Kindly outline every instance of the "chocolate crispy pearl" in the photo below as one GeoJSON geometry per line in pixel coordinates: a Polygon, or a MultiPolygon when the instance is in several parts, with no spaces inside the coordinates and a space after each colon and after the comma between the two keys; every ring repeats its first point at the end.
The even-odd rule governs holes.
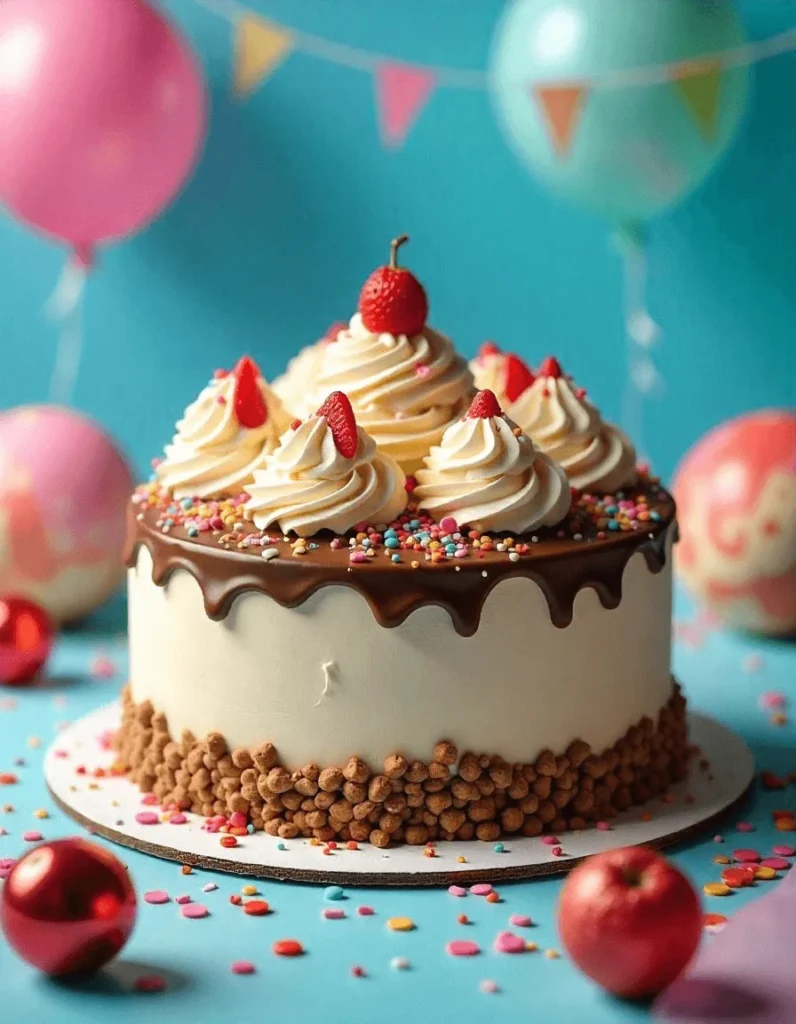
{"type": "Polygon", "coordinates": [[[381,553],[369,560],[352,566],[346,544],[335,550],[330,545],[331,536],[314,538],[319,546],[296,558],[281,536],[272,545],[280,554],[267,562],[260,555],[260,548],[238,549],[241,540],[256,529],[249,522],[225,545],[211,531],[190,539],[182,526],[173,527],[165,534],[156,524],[163,514],[159,509],[131,504],[125,564],[133,567],[139,545],[146,545],[153,559],[153,581],[161,586],[176,567],[186,569],[200,584],[207,616],[216,621],[226,617],[237,595],[252,590],[263,592],[285,607],[297,607],[321,587],[336,583],[355,588],[366,598],[378,623],[388,628],[400,625],[413,610],[430,603],[446,608],[458,634],[469,637],[477,631],[484,602],[492,588],[506,578],[525,577],[535,580],[545,596],[553,625],[563,628],[571,623],[575,598],[581,589],[592,586],[606,610],[616,608],[621,601],[623,573],[631,556],[640,551],[652,573],[660,572],[665,564],[668,533],[675,528],[675,506],[672,497],[656,486],[646,490],[650,508],[660,517],[631,532],[607,532],[599,538],[597,526],[586,519],[578,524],[579,540],[568,534],[560,538],[555,530],[543,529],[528,537],[515,539],[527,542],[530,551],[512,562],[506,553],[493,550],[433,564],[422,561],[422,553],[400,552],[404,560],[395,565],[381,553]],[[412,559],[421,559],[418,569],[411,566],[412,559]]]}
{"type": "Polygon", "coordinates": [[[399,841],[418,846],[435,839],[493,841],[505,834],[530,836],[573,829],[611,818],[635,804],[643,804],[685,776],[689,754],[684,699],[676,682],[671,697],[654,722],[645,717],[610,748],[596,753],[584,741],[574,740],[564,752],[543,751],[532,764],[510,764],[498,755],[462,753],[449,740],[436,743],[428,762],[410,761],[398,753],[388,756],[379,771],[353,755],[343,767],[309,764],[291,773],[279,765],[277,749],[270,743],[230,751],[219,732],[199,740],[186,730],[178,741],[170,735],[167,720],[148,701],[135,705],[127,688],[123,695],[123,721],[114,741],[122,767],[143,791],[153,791],[163,805],[205,815],[244,813],[256,828],[282,838],[313,837],[320,840],[369,841],[380,848],[399,841]]]}

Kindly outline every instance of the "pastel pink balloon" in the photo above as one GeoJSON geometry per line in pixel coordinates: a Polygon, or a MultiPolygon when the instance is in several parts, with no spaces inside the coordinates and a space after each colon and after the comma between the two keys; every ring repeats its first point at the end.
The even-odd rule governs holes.
{"type": "Polygon", "coordinates": [[[25,222],[87,254],[98,243],[125,237],[152,221],[178,193],[195,165],[206,130],[206,101],[202,76],[190,47],[163,17],[142,0],[1,0],[0,15],[0,201],[25,222]]]}
{"type": "Polygon", "coordinates": [[[706,607],[728,625],[775,635],[789,635],[796,631],[796,410],[772,409],[747,414],[721,424],[698,441],[680,465],[674,485],[681,539],[676,551],[676,564],[682,581],[706,607]]]}
{"type": "Polygon", "coordinates": [[[115,591],[125,577],[122,559],[128,505],[133,483],[130,468],[110,437],[91,419],[73,410],[52,406],[20,406],[0,413],[0,592],[23,595],[44,606],[58,622],[72,621],[91,611],[115,591]]]}

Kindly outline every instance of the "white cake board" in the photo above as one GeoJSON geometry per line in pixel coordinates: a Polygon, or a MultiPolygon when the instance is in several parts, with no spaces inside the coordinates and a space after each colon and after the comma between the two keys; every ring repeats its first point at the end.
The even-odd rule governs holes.
{"type": "Polygon", "coordinates": [[[92,713],[66,727],[48,751],[44,766],[46,782],[55,801],[64,811],[92,832],[131,848],[180,863],[257,878],[354,885],[425,886],[527,878],[565,872],[586,856],[621,846],[645,844],[659,848],[688,839],[714,825],[744,798],[754,777],[754,758],[743,740],[726,727],[702,715],[689,715],[689,740],[701,750],[692,760],[689,777],[671,790],[672,803],[656,799],[615,818],[609,831],[593,829],[558,834],[563,855],[557,858],[540,838],[507,837],[502,840],[504,852],[494,852],[494,844],[477,841],[436,844],[434,858],[425,856],[422,847],[400,846],[385,851],[363,842],[355,852],[337,848],[330,856],[304,839],[281,840],[261,832],[238,838],[239,846],[229,849],[220,846],[221,835],[202,830],[203,818],[189,813],[187,825],[136,823],[136,813],[159,808],[143,806],[141,792],[124,777],[91,778],[93,769],[112,765],[114,755],[100,739],[118,727],[121,707],[115,703],[92,713]],[[700,767],[701,757],[710,762],[709,770],[700,767]],[[640,820],[643,810],[651,813],[650,821],[640,820]],[[86,766],[86,774],[76,774],[78,765],[86,766]]]}

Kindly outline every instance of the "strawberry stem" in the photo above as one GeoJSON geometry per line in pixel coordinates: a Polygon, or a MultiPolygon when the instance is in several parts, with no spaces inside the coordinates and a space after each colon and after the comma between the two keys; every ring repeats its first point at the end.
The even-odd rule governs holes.
{"type": "Polygon", "coordinates": [[[398,249],[403,245],[409,241],[409,235],[404,234],[391,241],[389,268],[394,270],[398,268],[398,249]]]}

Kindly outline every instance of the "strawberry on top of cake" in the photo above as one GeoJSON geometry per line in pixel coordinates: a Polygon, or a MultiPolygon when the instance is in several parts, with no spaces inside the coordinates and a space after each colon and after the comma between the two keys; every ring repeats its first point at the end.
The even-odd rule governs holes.
{"type": "Polygon", "coordinates": [[[218,370],[209,384],[188,407],[177,425],[175,437],[165,450],[165,458],[155,467],[158,482],[177,499],[199,496],[207,498],[240,493],[252,479],[253,470],[265,453],[273,450],[290,421],[290,417],[252,359],[244,355],[232,371],[218,370]]]}
{"type": "Polygon", "coordinates": [[[555,526],[568,514],[571,503],[569,483],[563,469],[535,447],[531,439],[503,413],[494,394],[487,389],[477,393],[464,419],[451,425],[446,431],[439,446],[433,447],[417,477],[419,485],[414,495],[418,504],[439,519],[450,516],[461,526],[471,526],[479,531],[526,533],[541,526],[555,526]]]}
{"type": "Polygon", "coordinates": [[[282,437],[278,447],[265,458],[264,468],[254,471],[254,481],[248,488],[249,498],[244,510],[259,529],[265,530],[275,524],[282,533],[294,533],[300,537],[309,537],[324,531],[344,534],[358,523],[391,523],[406,507],[405,475],[390,454],[378,451],[374,441],[359,427],[347,395],[334,391],[324,402],[315,415],[304,421],[296,421],[282,437]]]}
{"type": "Polygon", "coordinates": [[[587,398],[586,390],[577,386],[570,376],[566,375],[555,358],[549,356],[540,365],[531,384],[512,401],[509,411],[511,416],[534,441],[538,447],[563,467],[573,487],[579,490],[606,493],[633,486],[637,480],[635,448],[629,438],[617,427],[604,421],[599,411],[587,398]]]}
{"type": "Polygon", "coordinates": [[[424,288],[412,272],[398,265],[398,250],[409,239],[405,235],[392,241],[390,264],[377,269],[367,280],[360,295],[358,310],[346,328],[338,333],[335,343],[323,346],[316,376],[306,382],[319,401],[333,390],[347,393],[358,420],[381,450],[393,456],[407,473],[415,472],[432,446],[439,442],[446,428],[465,414],[472,390],[472,379],[464,359],[456,353],[450,340],[426,324],[429,305],[424,288]]]}

